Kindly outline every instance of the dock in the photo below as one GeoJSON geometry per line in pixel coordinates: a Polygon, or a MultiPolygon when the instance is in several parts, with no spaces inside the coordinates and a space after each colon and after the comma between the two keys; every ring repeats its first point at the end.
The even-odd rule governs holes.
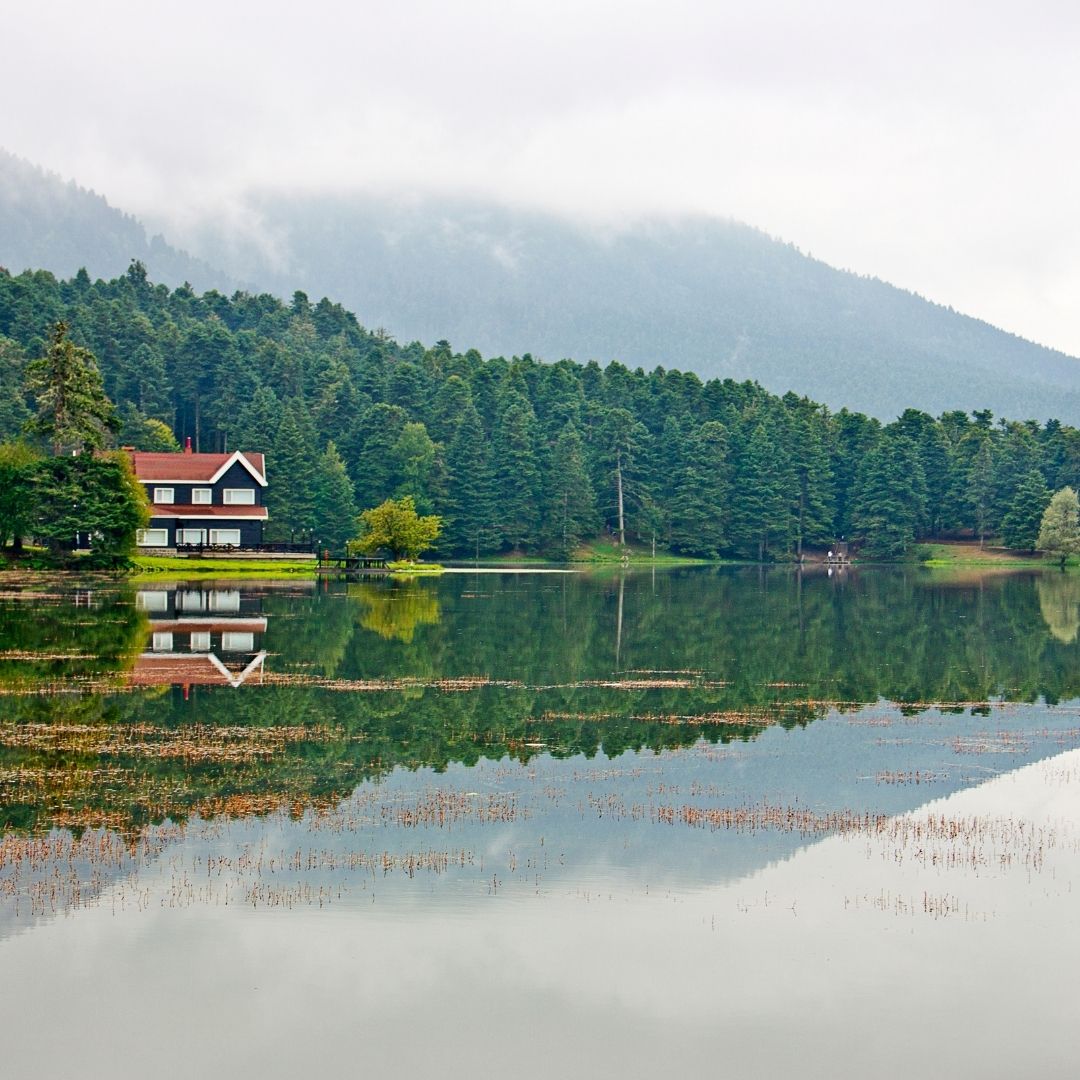
{"type": "Polygon", "coordinates": [[[336,557],[323,554],[319,556],[318,564],[316,569],[318,573],[328,573],[350,575],[374,575],[390,573],[387,567],[387,560],[383,558],[360,556],[344,556],[336,557]]]}

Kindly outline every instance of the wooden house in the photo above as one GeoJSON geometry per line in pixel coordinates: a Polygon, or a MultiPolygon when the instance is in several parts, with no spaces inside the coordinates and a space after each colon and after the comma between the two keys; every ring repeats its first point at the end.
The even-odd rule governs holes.
{"type": "Polygon", "coordinates": [[[188,439],[184,452],[173,453],[129,451],[136,477],[144,486],[152,506],[152,518],[147,528],[139,531],[137,541],[140,548],[173,549],[183,545],[204,545],[246,548],[262,544],[267,511],[264,503],[267,484],[264,455],[260,453],[193,453],[188,439]]]}

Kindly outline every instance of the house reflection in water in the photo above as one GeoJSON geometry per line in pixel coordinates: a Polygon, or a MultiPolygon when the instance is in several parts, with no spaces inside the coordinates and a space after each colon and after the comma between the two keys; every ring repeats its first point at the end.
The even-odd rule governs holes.
{"type": "Polygon", "coordinates": [[[137,591],[135,604],[149,616],[150,634],[146,649],[138,657],[130,679],[132,685],[143,686],[172,684],[187,687],[194,685],[238,686],[254,677],[261,679],[266,652],[261,646],[267,619],[261,614],[261,598],[257,595],[242,595],[238,589],[182,587],[137,591]]]}

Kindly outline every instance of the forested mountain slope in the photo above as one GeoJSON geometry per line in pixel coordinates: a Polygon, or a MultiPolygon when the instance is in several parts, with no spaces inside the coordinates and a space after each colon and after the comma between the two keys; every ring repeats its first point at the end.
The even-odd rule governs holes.
{"type": "Polygon", "coordinates": [[[860,413],[830,410],[794,393],[778,397],[751,381],[711,380],[657,367],[647,373],[612,364],[541,363],[528,356],[483,358],[475,349],[457,353],[445,342],[405,345],[363,328],[343,306],[297,293],[287,305],[270,295],[205,293],[154,285],[138,263],[117,280],[93,282],[84,272],[64,282],[47,272],[0,275],[0,440],[18,438],[31,406],[23,388],[27,360],[42,354],[56,321],[67,322],[73,341],[92,350],[124,425],[118,440],[145,449],[167,448],[188,435],[200,450],[249,449],[268,454],[270,530],[275,539],[308,534],[335,548],[356,532],[356,509],[406,495],[446,520],[441,553],[472,555],[511,550],[567,555],[583,540],[599,533],[697,554],[780,560],[842,536],[862,542],[864,553],[893,558],[917,539],[959,530],[982,536],[1000,533],[1012,547],[1032,547],[1052,490],[1080,483],[1080,430],[1058,423],[998,421],[988,412],[950,412],[938,418],[910,409],[888,426],[860,413]]]}
{"type": "Polygon", "coordinates": [[[232,292],[238,280],[287,299],[297,289],[338,299],[370,327],[383,327],[399,341],[448,341],[489,354],[622,362],[631,367],[674,367],[707,377],[753,379],[777,393],[793,390],[835,407],[849,406],[888,421],[909,406],[931,412],[989,408],[997,414],[1080,423],[1080,360],[1049,350],[874,279],[838,271],[748,226],[703,217],[638,222],[615,231],[589,227],[550,215],[461,200],[393,200],[351,195],[249,195],[247,220],[261,222],[259,235],[238,232],[229,220],[209,216],[179,238],[205,262],[175,249],[103,199],[0,150],[0,265],[8,269],[43,268],[68,277],[84,266],[92,277],[115,277],[137,258],[156,282],[232,292]]]}
{"type": "Polygon", "coordinates": [[[943,410],[988,408],[1008,416],[1080,422],[1080,362],[876,280],[838,271],[745,225],[705,218],[658,220],[607,232],[546,215],[469,202],[379,200],[349,196],[266,196],[252,199],[251,209],[273,240],[276,271],[266,262],[264,236],[245,242],[219,221],[183,239],[190,248],[235,276],[286,297],[296,288],[336,298],[371,326],[385,326],[398,340],[445,341],[491,354],[620,361],[631,367],[675,367],[708,377],[752,378],[779,394],[793,389],[837,408],[845,405],[889,420],[911,405],[938,415],[943,410]]]}
{"type": "Polygon", "coordinates": [[[133,260],[141,260],[155,280],[174,286],[188,282],[198,289],[220,288],[231,292],[234,287],[227,275],[169,246],[159,234],[149,238],[141,222],[109,205],[105,198],[51,174],[0,149],[0,266],[16,273],[25,269],[45,268],[65,278],[84,268],[94,277],[112,278],[122,274],[133,260]]]}

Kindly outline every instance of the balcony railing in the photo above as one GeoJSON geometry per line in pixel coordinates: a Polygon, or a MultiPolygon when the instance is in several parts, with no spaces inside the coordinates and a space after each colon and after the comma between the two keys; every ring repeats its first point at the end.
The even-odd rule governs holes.
{"type": "Polygon", "coordinates": [[[315,546],[311,543],[270,542],[272,543],[244,544],[177,543],[175,547],[177,553],[190,554],[242,552],[247,553],[282,554],[311,554],[315,552],[315,546]]]}

